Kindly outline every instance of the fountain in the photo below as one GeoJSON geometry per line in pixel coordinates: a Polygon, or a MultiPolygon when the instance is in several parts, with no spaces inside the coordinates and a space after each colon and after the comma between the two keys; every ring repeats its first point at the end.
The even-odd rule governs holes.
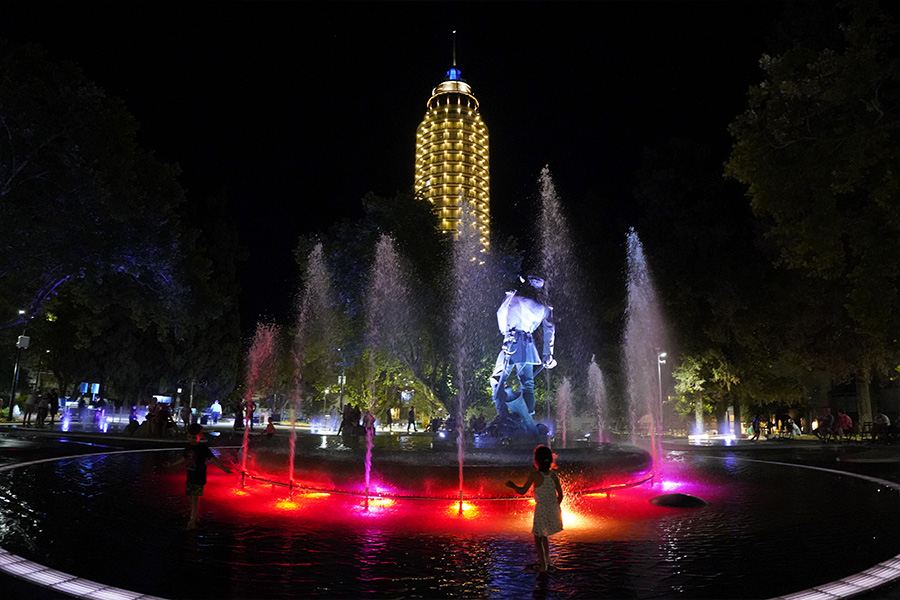
{"type": "MultiPolygon", "coordinates": [[[[554,320],[565,334],[559,350],[560,362],[571,366],[570,383],[574,386],[573,376],[580,376],[577,367],[586,364],[590,355],[586,350],[589,345],[586,341],[586,312],[582,284],[582,279],[578,274],[578,254],[573,245],[573,239],[549,167],[545,166],[539,175],[540,199],[540,210],[538,224],[538,247],[539,267],[547,283],[547,291],[552,303],[554,320]]],[[[548,421],[553,404],[550,372],[545,372],[547,395],[548,421]]],[[[565,429],[560,413],[561,406],[557,395],[555,408],[558,425],[565,429]]]]}
{"type": "Polygon", "coordinates": [[[607,399],[607,394],[602,372],[596,362],[596,357],[592,357],[591,361],[588,366],[588,373],[587,377],[588,387],[588,394],[594,405],[597,416],[597,442],[609,442],[608,419],[609,409],[607,399]]]}
{"type": "Polygon", "coordinates": [[[558,431],[563,447],[567,446],[568,439],[567,418],[572,395],[572,386],[570,380],[564,377],[557,393],[557,397],[558,431]]]}
{"type": "Polygon", "coordinates": [[[394,356],[401,351],[401,347],[409,330],[408,322],[412,314],[412,310],[409,306],[409,294],[403,274],[402,261],[394,246],[393,239],[383,234],[377,242],[374,265],[371,272],[366,317],[369,351],[369,390],[368,409],[363,417],[366,436],[365,475],[365,495],[367,508],[372,487],[371,477],[375,430],[375,352],[383,352],[394,356]]]}
{"type": "Polygon", "coordinates": [[[335,362],[332,349],[336,347],[334,336],[335,326],[330,317],[331,309],[335,302],[329,274],[325,263],[323,245],[318,242],[308,256],[307,281],[302,294],[298,299],[296,333],[291,352],[294,369],[292,381],[291,399],[288,482],[292,492],[294,479],[297,431],[297,416],[303,389],[302,373],[305,361],[309,354],[308,347],[315,342],[318,346],[318,355],[323,357],[326,362],[335,362]]]}
{"type": "MultiPolygon", "coordinates": [[[[572,359],[556,388],[554,450],[565,490],[564,531],[554,538],[554,561],[560,569],[547,580],[528,573],[530,503],[512,495],[502,482],[526,477],[535,441],[548,439],[544,432],[467,439],[463,417],[474,394],[474,371],[483,350],[484,321],[493,328],[497,299],[490,294],[491,263],[473,252],[465,210],[459,242],[454,248],[451,336],[455,378],[455,445],[432,434],[366,436],[364,448],[351,436],[297,433],[264,442],[245,431],[239,446],[230,446],[224,435],[216,439],[219,453],[238,451],[243,481],[212,472],[201,509],[208,522],[198,533],[181,533],[184,475],[160,469],[161,456],[178,450],[102,450],[103,454],[33,462],[24,478],[8,466],[0,466],[0,567],[24,577],[26,563],[36,564],[33,580],[86,597],[135,597],[139,594],[198,598],[363,597],[657,597],[677,594],[705,598],[786,594],[843,577],[842,585],[854,587],[863,568],[884,582],[888,572],[900,574],[895,535],[900,486],[843,474],[837,486],[832,471],[750,461],[739,456],[672,452],[664,473],[654,467],[653,458],[662,459],[654,384],[662,324],[640,241],[634,231],[629,235],[626,358],[633,421],[650,414],[653,453],[631,444],[607,444],[614,419],[601,369],[593,359],[579,362],[577,344],[563,324],[577,312],[577,297],[558,283],[571,279],[572,259],[545,235],[544,269],[559,317],[561,356],[572,359]],[[597,414],[598,441],[569,440],[566,414],[575,411],[577,390],[570,374],[581,376],[597,414]],[[797,556],[815,556],[821,571],[797,569],[758,588],[759,573],[779,572],[797,556]],[[146,577],[147,564],[133,559],[136,548],[145,555],[172,558],[169,578],[146,577]],[[838,505],[858,507],[843,514],[847,527],[822,529],[838,505]],[[773,515],[789,515],[780,537],[771,535],[773,515]],[[104,561],[86,560],[84,547],[104,547],[104,561]],[[193,577],[200,566],[228,573],[226,577],[193,577]],[[113,593],[105,585],[139,590],[113,593]],[[754,556],[754,569],[746,569],[745,556],[754,556]],[[845,547],[861,548],[848,557],[845,547]]],[[[373,412],[375,355],[400,352],[413,314],[401,259],[390,237],[378,239],[366,303],[367,405],[373,412]]],[[[291,402],[297,407],[308,346],[315,342],[327,350],[335,347],[327,312],[333,303],[321,245],[311,253],[306,288],[301,298],[292,356],[296,366],[291,402]]],[[[260,326],[250,350],[247,395],[265,387],[278,333],[273,326],[260,326]]],[[[555,235],[565,230],[548,172],[542,173],[542,194],[555,235]]],[[[518,392],[510,409],[525,423],[533,410],[518,392]]]]}
{"type": "Polygon", "coordinates": [[[465,412],[468,405],[467,390],[474,384],[471,374],[476,372],[482,331],[488,324],[487,300],[485,296],[489,271],[482,258],[480,234],[476,217],[464,193],[464,189],[460,188],[460,214],[457,238],[454,245],[452,258],[453,296],[451,334],[454,345],[455,371],[457,392],[456,397],[456,436],[459,485],[458,494],[460,515],[463,510],[465,480],[464,472],[466,445],[465,432],[465,412]]]}
{"type": "Polygon", "coordinates": [[[666,346],[663,334],[665,330],[661,313],[642,245],[636,232],[632,228],[627,237],[627,303],[624,349],[625,363],[630,404],[630,415],[633,439],[643,433],[641,424],[647,422],[647,433],[650,437],[654,463],[658,465],[662,456],[661,435],[662,399],[655,386],[660,350],[666,346]]]}
{"type": "Polygon", "coordinates": [[[255,403],[254,395],[258,388],[266,387],[274,369],[274,359],[276,347],[277,326],[259,324],[256,330],[248,356],[248,363],[247,380],[241,416],[244,420],[241,459],[241,472],[246,474],[249,449],[249,436],[252,425],[252,415],[254,411],[249,408],[255,403]]]}
{"type": "MultiPolygon", "coordinates": [[[[483,327],[493,321],[497,299],[490,297],[491,266],[482,253],[477,224],[463,197],[458,236],[453,246],[451,332],[455,370],[454,443],[435,438],[416,443],[389,437],[374,437],[374,428],[366,427],[365,455],[361,458],[352,451],[336,453],[332,442],[292,445],[285,449],[274,443],[256,450],[254,477],[281,484],[276,475],[288,452],[316,465],[290,477],[290,487],[318,493],[359,494],[367,507],[371,498],[456,499],[460,513],[464,503],[513,497],[502,483],[508,479],[520,479],[531,463],[530,453],[536,443],[548,443],[548,426],[533,419],[535,403],[532,385],[523,375],[532,375],[533,366],[554,366],[554,329],[549,310],[541,303],[553,282],[535,277],[522,277],[518,292],[508,292],[495,318],[506,337],[490,381],[498,416],[488,428],[489,433],[467,442],[465,424],[468,395],[485,341],[483,327]],[[531,332],[543,324],[542,352],[531,340],[531,332]],[[505,383],[515,367],[521,390],[515,391],[505,383]],[[412,467],[419,467],[416,479],[408,476],[412,467]]],[[[564,376],[557,392],[556,410],[557,430],[556,445],[557,461],[573,495],[593,493],[644,483],[652,474],[650,454],[638,447],[609,444],[569,444],[566,420],[574,392],[571,381],[564,376]]],[[[375,413],[375,353],[393,356],[402,351],[414,313],[401,259],[391,238],[383,235],[378,241],[368,281],[366,320],[369,366],[368,413],[375,413]]],[[[542,265],[560,281],[571,281],[572,254],[564,235],[566,228],[548,169],[541,173],[544,222],[553,222],[554,235],[542,237],[542,265]]],[[[556,286],[566,314],[577,310],[576,295],[556,286]]]]}
{"type": "MultiPolygon", "coordinates": [[[[23,465],[0,465],[0,570],[51,587],[57,598],[65,593],[84,598],[173,598],[222,599],[316,597],[339,598],[379,597],[520,598],[553,590],[553,598],[614,597],[765,598],[809,591],[816,597],[839,598],[900,576],[900,545],[893,534],[900,525],[900,485],[825,469],[766,462],[710,451],[672,454],[673,460],[658,488],[639,486],[616,488],[597,494],[568,494],[563,506],[564,531],[553,538],[552,559],[559,570],[543,580],[526,568],[532,554],[529,533],[531,510],[528,500],[466,499],[459,515],[453,461],[432,468],[428,445],[409,452],[398,481],[429,477],[434,468],[447,468],[447,498],[375,497],[363,508],[357,495],[296,490],[290,499],[282,487],[254,480],[239,488],[233,476],[212,472],[202,502],[200,530],[184,533],[184,474],[159,468],[162,461],[179,450],[110,450],[111,437],[99,454],[48,458],[23,465]],[[166,557],[166,577],[147,577],[147,570],[157,557],[166,557]],[[799,556],[814,558],[817,569],[789,568],[799,556]],[[839,509],[845,528],[822,528],[839,509]],[[691,508],[683,505],[700,496],[708,503],[691,508]],[[102,562],[84,548],[104,548],[102,562]],[[779,574],[760,585],[760,574],[779,574]],[[773,514],[790,516],[775,524],[773,514]]],[[[318,467],[322,457],[347,453],[336,436],[300,435],[300,471],[318,467]]],[[[345,465],[359,477],[359,453],[345,465]]],[[[520,457],[508,455],[509,471],[521,468],[520,457]]],[[[386,436],[376,436],[376,454],[381,454],[386,436]]],[[[561,475],[568,493],[572,476],[564,471],[561,475]]],[[[480,459],[467,452],[467,469],[480,459]]],[[[473,489],[473,478],[467,472],[467,489],[473,489]]]]}

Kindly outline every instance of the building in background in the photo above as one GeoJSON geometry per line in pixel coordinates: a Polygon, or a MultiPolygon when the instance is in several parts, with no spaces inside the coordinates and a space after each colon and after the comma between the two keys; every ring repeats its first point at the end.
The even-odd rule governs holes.
{"type": "Polygon", "coordinates": [[[489,152],[488,131],[479,114],[479,104],[472,92],[471,86],[462,79],[454,57],[453,66],[447,71],[445,79],[434,89],[427,105],[427,112],[417,131],[414,188],[417,194],[430,203],[439,220],[440,230],[449,233],[457,232],[463,202],[467,202],[475,218],[483,251],[488,250],[490,234],[489,187],[489,152]]]}

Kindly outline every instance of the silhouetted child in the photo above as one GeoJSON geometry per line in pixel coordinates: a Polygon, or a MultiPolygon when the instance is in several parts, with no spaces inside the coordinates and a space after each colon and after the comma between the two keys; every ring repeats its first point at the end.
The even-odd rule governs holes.
{"type": "Polygon", "coordinates": [[[275,433],[275,428],[272,417],[268,417],[268,422],[264,434],[266,438],[272,438],[275,433]]]}
{"type": "Polygon", "coordinates": [[[123,434],[129,436],[133,436],[138,430],[140,426],[136,419],[130,419],[129,424],[123,429],[123,434]]]}
{"type": "Polygon", "coordinates": [[[536,501],[532,531],[538,556],[538,571],[545,574],[549,567],[549,536],[562,530],[563,526],[560,505],[563,499],[563,491],[558,476],[555,471],[554,457],[551,449],[544,445],[538,445],[534,451],[534,461],[535,469],[529,475],[523,486],[517,486],[513,481],[508,481],[504,484],[523,496],[534,484],[534,497],[536,501]]]}
{"type": "Polygon", "coordinates": [[[186,462],[186,493],[190,500],[191,515],[186,529],[191,530],[196,528],[199,510],[199,497],[203,495],[203,490],[206,483],[206,461],[210,460],[227,474],[231,474],[231,469],[222,464],[205,443],[201,443],[204,428],[196,422],[187,427],[188,442],[184,450],[182,457],[166,465],[173,466],[186,462]]]}

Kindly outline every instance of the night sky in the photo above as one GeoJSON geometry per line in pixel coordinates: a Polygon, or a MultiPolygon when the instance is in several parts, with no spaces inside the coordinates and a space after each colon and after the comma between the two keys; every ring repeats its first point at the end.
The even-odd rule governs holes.
{"type": "MultiPolygon", "coordinates": [[[[540,169],[548,163],[566,209],[582,225],[580,244],[590,243],[590,226],[603,221],[627,222],[635,217],[631,195],[642,150],[679,135],[704,141],[728,155],[727,124],[746,107],[746,89],[763,78],[757,61],[770,47],[774,21],[788,6],[776,2],[386,3],[245,2],[52,3],[4,1],[0,38],[41,43],[54,58],[68,58],[82,65],[89,79],[123,100],[141,124],[139,141],[163,160],[180,164],[187,195],[224,190],[234,203],[240,235],[250,254],[242,273],[241,313],[245,328],[259,317],[286,320],[298,279],[292,253],[300,233],[322,231],[338,219],[361,215],[360,200],[369,190],[385,197],[412,188],[415,130],[424,115],[426,101],[452,62],[452,30],[457,30],[457,64],[479,100],[490,135],[492,231],[513,234],[532,221],[540,169]]],[[[799,6],[814,12],[822,4],[809,2],[799,6]]]]}

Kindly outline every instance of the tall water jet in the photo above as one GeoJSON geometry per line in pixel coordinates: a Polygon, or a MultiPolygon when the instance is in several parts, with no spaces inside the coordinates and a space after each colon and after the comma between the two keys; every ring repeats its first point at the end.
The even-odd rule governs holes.
{"type": "Polygon", "coordinates": [[[588,395],[592,401],[596,411],[597,416],[598,442],[610,442],[609,429],[609,409],[607,399],[607,393],[602,371],[596,362],[595,356],[588,365],[587,385],[588,395]]]}
{"type": "Polygon", "coordinates": [[[297,435],[296,428],[296,419],[303,390],[303,373],[308,361],[315,361],[328,366],[335,364],[335,350],[337,343],[333,311],[335,300],[331,277],[325,261],[323,245],[318,242],[308,256],[303,289],[298,298],[296,332],[291,353],[294,364],[291,394],[291,422],[289,468],[289,481],[294,482],[294,459],[297,435]]]}
{"type": "Polygon", "coordinates": [[[486,293],[491,289],[488,279],[489,275],[482,248],[476,215],[460,189],[460,217],[458,231],[453,248],[452,278],[453,288],[451,331],[456,373],[454,380],[456,390],[457,456],[459,472],[459,509],[461,513],[464,485],[465,439],[465,416],[469,401],[467,394],[476,371],[480,348],[484,347],[486,331],[491,331],[486,293]]]}
{"type": "Polygon", "coordinates": [[[629,413],[633,439],[638,435],[642,421],[646,422],[651,440],[654,463],[658,465],[661,454],[661,432],[662,402],[658,385],[658,366],[666,347],[665,327],[659,303],[641,242],[633,227],[627,236],[627,301],[624,352],[625,356],[629,401],[629,413]]]}
{"type": "Polygon", "coordinates": [[[571,403],[572,393],[572,386],[568,377],[563,377],[562,382],[557,392],[557,408],[559,424],[558,425],[563,447],[567,447],[567,423],[569,407],[571,403]]]}
{"type": "MultiPolygon", "coordinates": [[[[562,209],[559,198],[548,167],[544,166],[539,177],[541,202],[539,225],[539,268],[546,283],[546,292],[551,300],[554,322],[560,330],[565,332],[556,350],[560,357],[560,364],[581,365],[587,362],[586,350],[588,346],[584,337],[589,329],[585,326],[586,314],[582,300],[582,278],[577,275],[577,258],[570,229],[562,209]]],[[[545,377],[547,382],[548,402],[550,389],[549,372],[545,371],[545,377]]],[[[570,372],[570,376],[583,374],[570,372]]]]}
{"type": "Polygon", "coordinates": [[[371,480],[372,454],[374,442],[375,386],[376,352],[387,359],[394,360],[402,351],[404,341],[408,339],[412,314],[411,296],[406,283],[406,269],[395,247],[394,241],[387,235],[382,235],[376,244],[375,257],[369,279],[369,287],[366,300],[366,316],[370,371],[368,413],[365,418],[373,420],[366,425],[365,483],[368,506],[368,496],[371,480]]]}
{"type": "MultiPolygon", "coordinates": [[[[278,326],[273,324],[258,324],[254,336],[248,356],[248,364],[247,379],[244,399],[248,406],[252,403],[254,394],[259,390],[270,386],[275,367],[278,326]]],[[[241,416],[244,420],[244,431],[242,447],[242,473],[247,473],[247,460],[249,441],[249,432],[252,425],[252,416],[248,410],[244,410],[241,416]]]]}

